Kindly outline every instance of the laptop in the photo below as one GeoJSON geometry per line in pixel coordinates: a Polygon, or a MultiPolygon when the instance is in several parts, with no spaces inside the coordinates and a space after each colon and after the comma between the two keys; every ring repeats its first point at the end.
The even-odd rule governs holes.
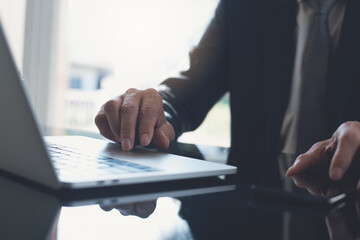
{"type": "Polygon", "coordinates": [[[22,81],[14,61],[0,21],[0,76],[1,80],[0,95],[0,108],[1,112],[0,123],[0,170],[8,172],[54,189],[68,188],[72,189],[134,184],[215,176],[233,174],[237,171],[236,167],[165,153],[161,153],[142,148],[137,148],[130,152],[124,152],[118,144],[92,138],[76,136],[42,137],[37,122],[32,110],[22,81]]]}

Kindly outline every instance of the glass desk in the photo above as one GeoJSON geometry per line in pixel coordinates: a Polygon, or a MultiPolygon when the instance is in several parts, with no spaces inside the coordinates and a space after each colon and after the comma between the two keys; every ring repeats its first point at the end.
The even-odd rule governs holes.
{"type": "MultiPolygon", "coordinates": [[[[322,193],[325,188],[329,190],[331,185],[313,185],[313,179],[297,179],[297,183],[307,189],[295,187],[290,179],[268,184],[265,189],[257,189],[252,186],[237,184],[227,180],[212,178],[138,185],[129,187],[113,187],[105,189],[74,191],[53,192],[4,173],[0,173],[0,185],[2,192],[0,200],[0,239],[67,239],[225,239],[359,239],[360,235],[359,199],[355,193],[331,205],[328,200],[310,195],[308,191],[322,193]],[[285,193],[279,189],[287,189],[285,193]],[[276,187],[281,192],[276,192],[276,187]]],[[[176,143],[170,147],[170,152],[224,163],[228,150],[223,148],[176,143]]],[[[337,192],[332,192],[333,196],[341,192],[337,187],[337,192]]]]}

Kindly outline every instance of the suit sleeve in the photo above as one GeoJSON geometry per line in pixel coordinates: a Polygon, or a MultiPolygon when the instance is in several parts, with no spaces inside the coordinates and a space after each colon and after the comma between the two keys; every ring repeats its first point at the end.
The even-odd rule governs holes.
{"type": "Polygon", "coordinates": [[[184,132],[196,129],[202,122],[211,108],[224,94],[228,89],[227,81],[225,76],[226,70],[226,51],[225,40],[226,36],[225,15],[225,1],[221,1],[216,10],[215,15],[197,46],[190,52],[190,67],[188,70],[181,72],[179,76],[166,79],[160,86],[159,91],[163,99],[165,114],[169,122],[174,126],[176,137],[180,136],[184,132]]]}

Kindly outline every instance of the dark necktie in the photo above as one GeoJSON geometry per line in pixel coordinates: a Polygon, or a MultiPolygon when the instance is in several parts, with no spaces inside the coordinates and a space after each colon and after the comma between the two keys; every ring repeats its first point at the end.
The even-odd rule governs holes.
{"type": "Polygon", "coordinates": [[[308,0],[308,4],[313,7],[315,12],[314,21],[310,27],[309,32],[304,51],[302,68],[301,73],[302,73],[299,106],[299,115],[297,141],[297,154],[307,151],[309,147],[316,142],[328,138],[327,133],[328,131],[326,121],[327,83],[328,67],[331,54],[331,42],[328,21],[330,12],[335,4],[336,0],[308,0]]]}

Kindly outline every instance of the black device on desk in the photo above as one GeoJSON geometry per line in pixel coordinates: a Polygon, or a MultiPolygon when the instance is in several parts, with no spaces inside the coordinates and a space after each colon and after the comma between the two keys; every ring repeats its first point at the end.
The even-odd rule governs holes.
{"type": "Polygon", "coordinates": [[[256,206],[262,204],[276,205],[284,209],[307,209],[313,211],[315,210],[324,212],[325,213],[333,208],[338,206],[346,201],[351,200],[359,194],[355,188],[331,197],[325,198],[327,197],[314,196],[309,194],[305,194],[295,193],[273,188],[264,186],[252,185],[251,188],[251,195],[249,203],[256,206]]]}
{"type": "Polygon", "coordinates": [[[301,209],[313,211],[319,211],[325,213],[336,207],[341,207],[346,201],[350,201],[357,197],[359,194],[356,188],[356,184],[359,178],[357,171],[348,171],[340,181],[334,181],[329,178],[328,169],[326,166],[317,166],[302,173],[291,177],[291,178],[282,179],[280,185],[284,186],[281,188],[273,188],[270,183],[268,186],[263,186],[255,185],[251,186],[251,195],[250,204],[257,205],[271,204],[278,207],[298,210],[301,209]]]}

